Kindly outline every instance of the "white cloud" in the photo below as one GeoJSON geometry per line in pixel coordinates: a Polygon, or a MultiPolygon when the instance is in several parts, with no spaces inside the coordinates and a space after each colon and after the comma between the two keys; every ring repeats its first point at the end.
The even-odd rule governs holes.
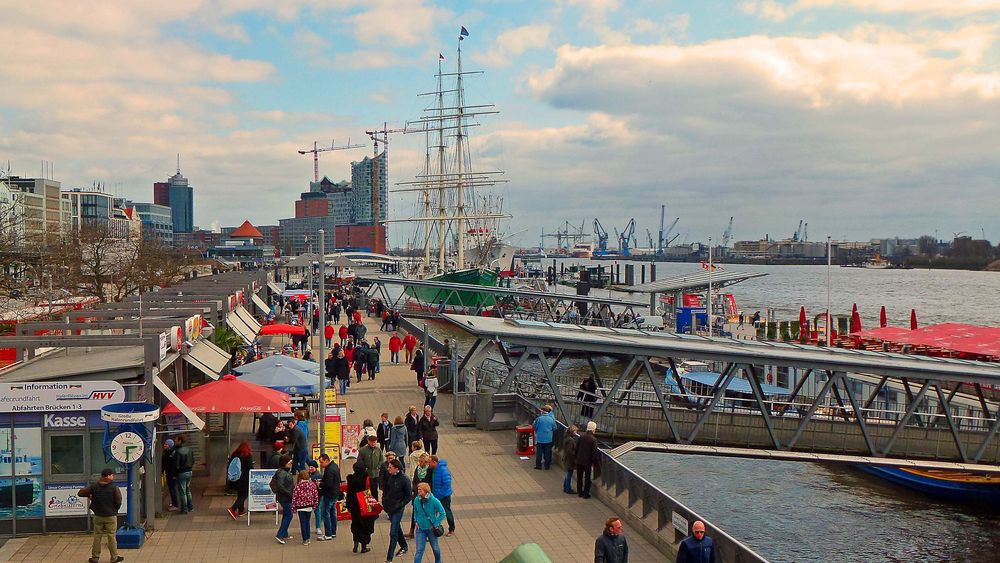
{"type": "Polygon", "coordinates": [[[795,7],[799,9],[816,8],[852,8],[865,11],[889,13],[928,13],[943,16],[957,16],[981,13],[1000,12],[1000,0],[798,0],[795,7]]]}
{"type": "Polygon", "coordinates": [[[777,22],[782,22],[788,19],[792,13],[792,9],[774,0],[746,0],[740,4],[740,10],[749,15],[754,15],[766,20],[777,22]]]}
{"type": "Polygon", "coordinates": [[[529,50],[548,47],[552,30],[551,26],[544,24],[531,24],[508,29],[498,34],[494,46],[487,52],[476,57],[479,61],[495,66],[509,66],[514,58],[529,50]]]}
{"type": "Polygon", "coordinates": [[[377,0],[364,4],[370,8],[348,18],[349,28],[360,44],[373,47],[400,46],[412,46],[425,44],[432,35],[436,24],[447,16],[446,12],[421,0],[377,0]]]}

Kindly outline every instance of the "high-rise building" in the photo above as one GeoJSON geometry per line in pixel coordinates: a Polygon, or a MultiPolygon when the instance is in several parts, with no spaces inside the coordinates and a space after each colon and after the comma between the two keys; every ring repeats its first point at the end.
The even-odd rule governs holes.
{"type": "Polygon", "coordinates": [[[325,250],[331,253],[336,247],[336,224],[331,216],[322,216],[320,217],[301,217],[285,219],[279,219],[281,232],[282,250],[285,254],[299,255],[310,251],[314,253],[319,251],[319,238],[318,231],[324,228],[325,250]]]}
{"type": "MultiPolygon", "coordinates": [[[[351,163],[352,173],[352,206],[354,214],[353,219],[353,224],[372,225],[375,221],[373,213],[375,176],[374,177],[375,159],[365,157],[362,161],[351,163]]],[[[378,167],[379,221],[387,220],[388,179],[387,160],[385,151],[377,157],[378,167]]]]}
{"type": "Polygon", "coordinates": [[[70,221],[71,229],[75,232],[79,232],[86,226],[107,226],[109,235],[115,238],[127,239],[132,237],[135,230],[132,224],[132,219],[123,207],[124,201],[117,201],[113,195],[94,190],[85,190],[78,187],[61,193],[61,198],[70,203],[70,221]]]}
{"type": "Polygon", "coordinates": [[[155,182],[153,185],[153,203],[157,205],[170,207],[170,182],[155,182]]]}
{"type": "Polygon", "coordinates": [[[171,207],[153,203],[132,203],[128,203],[136,210],[142,223],[143,229],[143,233],[148,236],[154,236],[160,240],[168,244],[172,244],[174,240],[173,231],[172,211],[171,207]]]}
{"type": "Polygon", "coordinates": [[[170,206],[174,234],[183,233],[190,233],[194,231],[193,212],[193,187],[189,185],[188,179],[181,174],[178,158],[178,167],[175,175],[169,177],[166,182],[158,182],[153,185],[154,205],[170,206]]]}
{"type": "Polygon", "coordinates": [[[24,242],[28,244],[39,244],[44,245],[59,239],[71,229],[70,202],[61,198],[61,183],[50,179],[34,178],[22,178],[15,176],[8,176],[5,181],[20,215],[21,231],[24,235],[24,242]]]}

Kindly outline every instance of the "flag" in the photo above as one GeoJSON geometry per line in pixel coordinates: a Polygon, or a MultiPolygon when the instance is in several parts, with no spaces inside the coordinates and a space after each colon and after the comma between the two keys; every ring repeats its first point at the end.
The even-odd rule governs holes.
{"type": "Polygon", "coordinates": [[[467,29],[463,26],[462,25],[460,32],[460,40],[464,39],[464,37],[469,36],[469,33],[467,29]]]}
{"type": "Polygon", "coordinates": [[[701,264],[702,268],[707,270],[711,269],[712,271],[717,270],[721,270],[725,269],[720,265],[714,263],[710,265],[709,263],[705,262],[701,262],[701,264]]]}
{"type": "Polygon", "coordinates": [[[442,55],[444,54],[439,53],[439,60],[443,60],[446,58],[442,55]]]}

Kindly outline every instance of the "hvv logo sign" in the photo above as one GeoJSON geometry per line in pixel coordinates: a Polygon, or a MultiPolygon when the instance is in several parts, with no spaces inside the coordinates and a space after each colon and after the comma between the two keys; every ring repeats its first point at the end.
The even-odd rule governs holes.
{"type": "Polygon", "coordinates": [[[101,391],[95,391],[91,392],[90,397],[88,397],[92,400],[110,400],[114,398],[116,391],[114,390],[103,390],[101,391]]]}

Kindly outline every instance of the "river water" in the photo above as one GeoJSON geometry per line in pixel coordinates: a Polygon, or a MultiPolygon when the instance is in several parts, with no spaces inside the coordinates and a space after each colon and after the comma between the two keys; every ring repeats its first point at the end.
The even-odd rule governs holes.
{"type": "MultiPolygon", "coordinates": [[[[643,477],[775,563],[807,561],[953,561],[1000,562],[1000,509],[986,510],[942,502],[846,467],[833,465],[635,452],[623,460],[643,477]]],[[[1000,273],[932,270],[873,270],[834,267],[830,271],[833,314],[849,314],[853,303],[857,303],[864,327],[877,326],[879,307],[885,304],[890,325],[909,326],[910,309],[916,309],[919,325],[952,322],[1000,326],[1000,273]]],[[[744,311],[773,309],[779,320],[797,320],[799,308],[804,305],[810,317],[826,308],[828,269],[824,266],[772,266],[732,265],[726,270],[767,272],[768,276],[750,280],[729,288],[744,311]]],[[[657,278],[701,271],[697,264],[657,263],[657,278]]],[[[569,359],[562,362],[559,369],[586,372],[586,363],[569,359]]],[[[431,331],[463,340],[454,328],[435,325],[431,331]]],[[[598,367],[614,372],[623,369],[612,360],[603,360],[598,367]]],[[[587,262],[569,259],[566,264],[587,262]]]]}

